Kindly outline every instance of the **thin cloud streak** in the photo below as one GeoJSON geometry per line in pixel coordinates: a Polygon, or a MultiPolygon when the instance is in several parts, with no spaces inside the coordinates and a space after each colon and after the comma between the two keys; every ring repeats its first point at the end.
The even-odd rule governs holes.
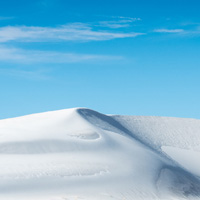
{"type": "Polygon", "coordinates": [[[31,80],[48,80],[52,78],[52,77],[49,76],[47,71],[43,70],[37,70],[33,71],[35,70],[30,71],[32,70],[16,69],[0,69],[0,74],[3,75],[14,77],[26,79],[31,80]]]}
{"type": "Polygon", "coordinates": [[[89,54],[64,53],[62,52],[49,51],[45,51],[27,50],[15,48],[0,47],[0,61],[6,62],[26,64],[43,63],[49,63],[53,64],[58,63],[56,64],[69,63],[89,62],[96,61],[103,61],[108,60],[106,61],[113,60],[120,60],[124,58],[120,56],[101,55],[89,54]]]}
{"type": "Polygon", "coordinates": [[[131,24],[118,21],[102,21],[98,23],[100,24],[96,26],[105,27],[107,27],[113,29],[122,28],[126,27],[130,27],[130,25],[131,24]]]}
{"type": "Polygon", "coordinates": [[[176,36],[183,37],[199,37],[200,35],[200,26],[194,29],[187,29],[189,30],[181,29],[157,29],[152,32],[160,33],[163,33],[176,34],[176,36]]]}
{"type": "Polygon", "coordinates": [[[46,27],[24,26],[11,26],[1,27],[0,30],[0,42],[3,43],[11,41],[30,42],[38,42],[61,41],[97,41],[110,40],[120,38],[129,38],[134,37],[145,34],[141,33],[129,32],[130,33],[115,32],[99,30],[93,30],[93,29],[90,25],[81,23],[73,23],[75,24],[62,25],[64,26],[56,27],[46,27]]]}
{"type": "Polygon", "coordinates": [[[98,26],[105,27],[113,29],[128,27],[130,27],[132,23],[136,22],[137,21],[141,21],[141,19],[139,18],[124,17],[122,16],[115,16],[115,17],[113,16],[112,18],[116,19],[114,20],[100,21],[98,26]]]}
{"type": "Polygon", "coordinates": [[[161,33],[181,33],[185,31],[182,29],[155,29],[154,32],[161,33]]]}
{"type": "Polygon", "coordinates": [[[136,18],[132,17],[120,16],[112,16],[112,18],[119,19],[127,20],[132,21],[141,21],[141,18],[134,17],[136,18]]]}

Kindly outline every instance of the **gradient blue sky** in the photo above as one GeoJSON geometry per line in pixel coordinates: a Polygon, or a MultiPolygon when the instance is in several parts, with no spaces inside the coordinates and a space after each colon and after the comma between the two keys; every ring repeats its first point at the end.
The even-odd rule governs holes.
{"type": "Polygon", "coordinates": [[[104,113],[113,114],[148,115],[200,118],[200,0],[88,0],[35,0],[31,1],[23,0],[0,0],[0,119],[40,112],[75,107],[87,107],[104,113]]]}

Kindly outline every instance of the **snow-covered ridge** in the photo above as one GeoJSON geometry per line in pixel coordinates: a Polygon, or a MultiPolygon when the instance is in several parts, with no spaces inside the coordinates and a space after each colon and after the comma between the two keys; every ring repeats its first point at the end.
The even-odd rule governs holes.
{"type": "Polygon", "coordinates": [[[86,108],[75,108],[30,115],[16,118],[0,120],[0,157],[1,161],[0,168],[0,199],[4,200],[9,199],[46,199],[56,200],[79,199],[96,200],[101,199],[105,200],[162,199],[200,199],[200,153],[200,120],[163,117],[128,116],[112,115],[105,115],[86,108]]]}

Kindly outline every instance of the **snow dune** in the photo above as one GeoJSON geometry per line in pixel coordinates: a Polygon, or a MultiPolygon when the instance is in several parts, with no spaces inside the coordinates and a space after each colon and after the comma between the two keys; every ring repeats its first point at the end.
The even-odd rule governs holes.
{"type": "Polygon", "coordinates": [[[0,199],[5,200],[80,200],[102,200],[167,199],[200,199],[200,120],[162,117],[126,116],[114,115],[105,115],[89,109],[83,108],[76,108],[30,115],[11,119],[0,120],[0,199]]]}

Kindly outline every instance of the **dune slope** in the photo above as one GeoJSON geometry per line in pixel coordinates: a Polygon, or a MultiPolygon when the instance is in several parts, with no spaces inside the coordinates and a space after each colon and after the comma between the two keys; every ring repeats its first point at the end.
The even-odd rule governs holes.
{"type": "Polygon", "coordinates": [[[0,120],[0,199],[5,200],[19,199],[58,200],[85,200],[112,200],[155,199],[200,199],[200,163],[198,159],[200,155],[200,120],[159,117],[125,116],[115,115],[105,115],[89,109],[83,108],[76,108],[30,115],[11,119],[0,120]]]}

